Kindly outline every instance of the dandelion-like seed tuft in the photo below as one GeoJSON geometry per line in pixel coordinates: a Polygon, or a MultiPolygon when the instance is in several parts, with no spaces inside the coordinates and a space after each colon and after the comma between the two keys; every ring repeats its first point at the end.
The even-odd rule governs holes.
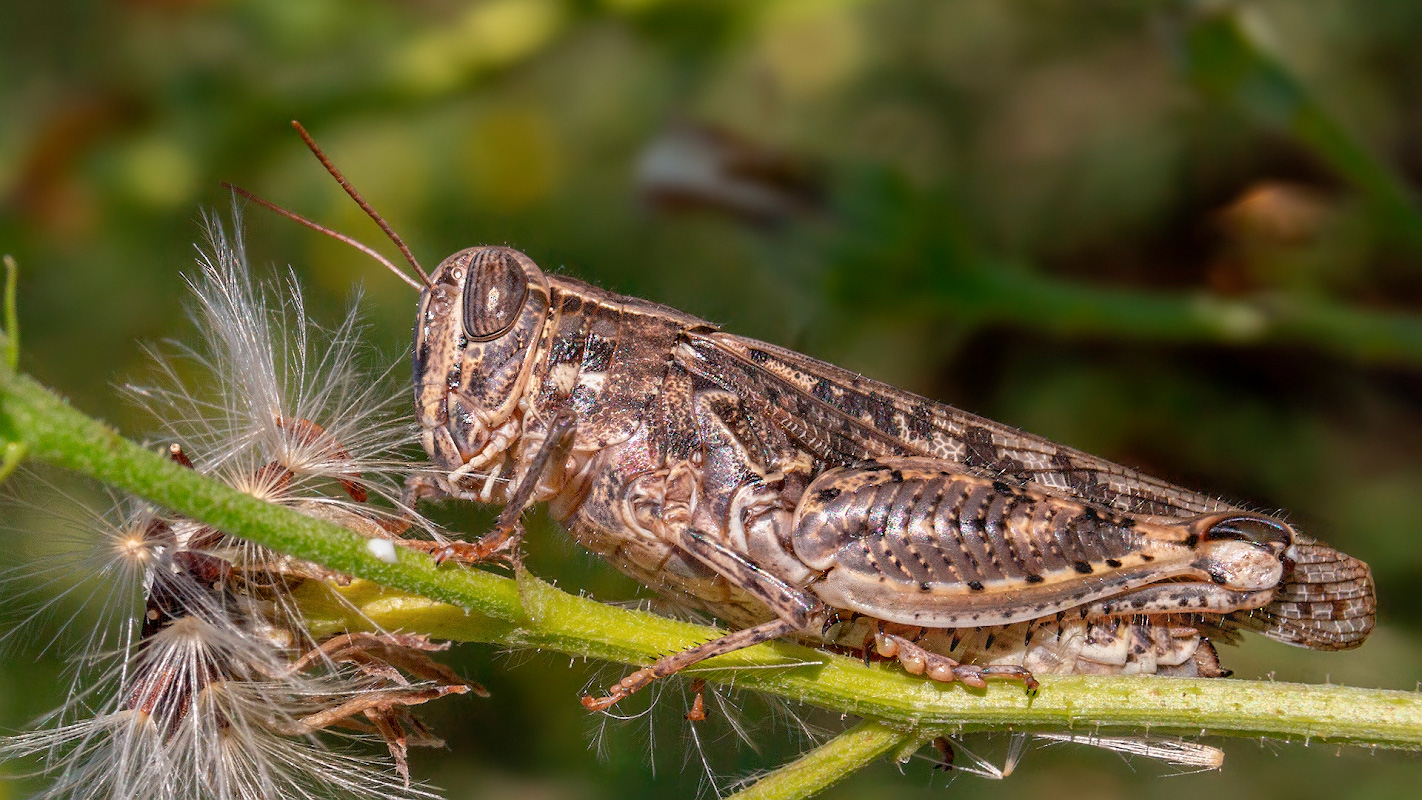
{"type": "MultiPolygon", "coordinates": [[[[34,599],[16,619],[19,630],[79,607],[96,607],[100,622],[73,647],[70,699],[28,732],[0,740],[0,759],[35,759],[49,783],[38,797],[199,798],[431,797],[430,791],[410,781],[407,747],[443,744],[413,716],[412,707],[451,694],[483,691],[429,657],[442,647],[421,636],[370,630],[316,636],[309,631],[293,590],[310,581],[349,584],[349,579],[132,498],[117,497],[110,513],[72,512],[72,543],[0,574],[8,595],[13,585],[34,599]],[[387,762],[350,739],[382,740],[390,756],[387,762]]],[[[152,351],[158,376],[153,384],[125,388],[158,421],[158,434],[172,460],[254,496],[353,529],[393,555],[396,542],[412,531],[439,534],[397,500],[406,465],[400,452],[413,438],[389,369],[368,369],[377,359],[361,339],[362,325],[354,308],[335,328],[323,328],[308,317],[300,288],[291,276],[277,289],[253,281],[241,242],[210,216],[192,287],[199,343],[152,351]]],[[[32,512],[54,515],[53,501],[30,502],[32,512]]],[[[83,629],[76,610],[59,631],[83,629]]]]}

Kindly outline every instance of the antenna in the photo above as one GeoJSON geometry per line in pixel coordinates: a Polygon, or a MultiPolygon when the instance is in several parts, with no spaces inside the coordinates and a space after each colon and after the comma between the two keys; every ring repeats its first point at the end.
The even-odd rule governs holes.
{"type": "Polygon", "coordinates": [[[223,181],[220,185],[253,202],[316,231],[352,246],[376,260],[385,266],[402,280],[418,291],[425,289],[429,284],[422,285],[407,274],[388,259],[372,248],[346,235],[327,228],[233,184],[223,181]]]}
{"type": "Polygon", "coordinates": [[[407,261],[420,276],[424,285],[428,287],[433,285],[429,276],[421,267],[410,250],[399,236],[354,188],[323,152],[303,126],[296,120],[292,120],[291,124],[309,148],[331,175],[354,201],[367,213],[395,244],[407,261]]]}

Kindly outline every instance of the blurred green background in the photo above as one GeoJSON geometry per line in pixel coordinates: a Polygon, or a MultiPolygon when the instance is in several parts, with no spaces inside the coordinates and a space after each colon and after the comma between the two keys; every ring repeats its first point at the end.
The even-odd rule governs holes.
{"type": "MultiPolygon", "coordinates": [[[[1422,675],[1422,210],[1422,3],[1301,0],[1238,3],[1009,1],[771,2],[352,0],[15,0],[0,7],[0,249],[20,259],[23,368],[136,437],[152,425],[116,399],[114,384],[146,375],[141,343],[191,335],[182,311],[201,209],[227,210],[226,179],[392,252],[286,125],[298,117],[428,265],[473,243],[509,243],[554,270],[657,301],[1262,510],[1284,508],[1300,527],[1374,565],[1381,605],[1379,631],[1359,652],[1317,655],[1258,640],[1220,654],[1239,675],[1415,689],[1422,675]]],[[[686,798],[706,789],[680,686],[665,692],[651,715],[601,728],[576,702],[581,687],[621,673],[544,654],[502,654],[467,645],[452,657],[494,697],[439,702],[426,715],[450,749],[417,756],[416,772],[459,798],[686,798]]],[[[1073,746],[1033,747],[1009,781],[953,778],[953,796],[1160,796],[1417,797],[1418,761],[1413,755],[1229,740],[1223,772],[1164,778],[1175,770],[1073,746]]],[[[395,359],[409,346],[414,293],[354,251],[254,207],[245,220],[254,263],[294,266],[318,317],[334,321],[354,284],[364,285],[373,339],[395,359]]],[[[777,765],[808,745],[783,713],[735,696],[755,748],[734,741],[721,710],[695,731],[723,781],[777,765]]],[[[633,585],[544,527],[530,542],[536,571],[610,601],[637,596],[633,585]]],[[[55,662],[10,652],[0,670],[0,726],[13,730],[60,701],[55,662]]],[[[949,779],[922,762],[875,765],[824,796],[855,799],[942,797],[949,779]]],[[[995,753],[1006,740],[978,737],[969,746],[995,753]]],[[[489,516],[455,516],[461,528],[477,531],[489,516]]],[[[840,720],[791,709],[832,731],[840,720]]]]}

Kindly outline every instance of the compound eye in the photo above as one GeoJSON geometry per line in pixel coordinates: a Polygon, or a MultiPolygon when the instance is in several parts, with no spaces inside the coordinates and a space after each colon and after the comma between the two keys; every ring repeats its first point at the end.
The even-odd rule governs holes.
{"type": "Polygon", "coordinates": [[[463,319],[466,334],[472,339],[478,341],[493,339],[508,331],[517,320],[528,292],[527,277],[515,257],[508,252],[497,248],[488,248],[475,253],[470,260],[463,295],[464,304],[463,319]]]}
{"type": "Polygon", "coordinates": [[[1206,541],[1229,540],[1246,541],[1265,546],[1278,546],[1280,550],[1293,544],[1293,531],[1289,526],[1281,522],[1267,517],[1255,515],[1226,516],[1212,524],[1202,537],[1206,541]]]}

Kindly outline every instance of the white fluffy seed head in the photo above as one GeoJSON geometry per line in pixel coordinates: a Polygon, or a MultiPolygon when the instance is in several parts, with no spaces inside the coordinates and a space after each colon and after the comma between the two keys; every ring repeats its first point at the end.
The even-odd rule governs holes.
{"type": "MultiPolygon", "coordinates": [[[[0,739],[0,758],[38,758],[53,782],[38,797],[199,798],[432,797],[381,760],[332,750],[329,731],[307,720],[344,720],[347,708],[400,708],[400,692],[418,693],[427,684],[407,681],[393,669],[357,669],[332,656],[298,660],[315,647],[289,589],[304,580],[341,578],[184,518],[160,514],[144,504],[127,503],[107,520],[82,514],[82,559],[62,552],[44,562],[53,580],[28,563],[0,573],[0,592],[23,578],[60,598],[40,600],[30,619],[96,598],[120,632],[89,634],[78,662],[91,665],[75,682],[68,705],[46,717],[38,731],[0,739]]],[[[386,521],[412,516],[398,505],[399,479],[408,469],[399,450],[413,440],[413,425],[404,420],[405,392],[384,369],[374,371],[355,310],[332,329],[311,321],[294,279],[275,287],[252,280],[241,242],[209,217],[209,243],[190,282],[200,343],[154,355],[159,377],[152,385],[127,389],[158,421],[162,446],[174,445],[173,457],[242,491],[357,530],[368,537],[389,537],[386,521]],[[386,499],[386,512],[364,502],[368,494],[386,499]]],[[[470,688],[442,682],[431,696],[470,688]]]]}
{"type": "Polygon", "coordinates": [[[348,502],[350,490],[383,496],[394,505],[408,466],[399,451],[415,441],[415,428],[408,420],[406,391],[388,367],[372,370],[369,365],[381,360],[362,339],[364,329],[354,304],[340,324],[327,328],[310,318],[294,275],[277,285],[254,281],[240,238],[229,234],[220,221],[207,217],[208,246],[199,252],[198,269],[188,282],[195,299],[191,314],[200,336],[197,346],[173,345],[153,354],[159,378],[151,384],[125,387],[131,396],[155,417],[165,442],[175,442],[192,455],[194,466],[256,496],[280,502],[287,498],[325,496],[332,502],[348,502]]]}
{"type": "Polygon", "coordinates": [[[244,630],[240,621],[218,610],[212,619],[195,614],[177,619],[144,641],[133,657],[113,667],[106,683],[116,684],[97,713],[43,730],[0,741],[0,757],[41,757],[44,771],[55,779],[39,798],[101,797],[140,800],[247,800],[343,796],[357,798],[424,798],[434,796],[418,786],[408,788],[399,776],[371,765],[373,760],[334,750],[302,730],[301,718],[328,711],[373,689],[369,680],[351,672],[312,677],[290,671],[287,660],[261,637],[244,630]]]}
{"type": "MultiPolygon", "coordinates": [[[[173,345],[153,355],[158,378],[147,385],[128,385],[128,393],[156,419],[164,446],[176,446],[199,472],[212,476],[245,493],[339,523],[353,519],[405,525],[438,537],[433,527],[399,503],[403,479],[410,467],[403,451],[416,440],[415,426],[408,418],[408,389],[395,380],[390,366],[370,367],[383,361],[362,338],[364,330],[355,304],[337,326],[324,327],[308,315],[301,288],[292,275],[280,283],[264,283],[253,278],[241,240],[210,215],[205,219],[208,243],[199,253],[197,272],[187,281],[195,297],[191,315],[200,337],[196,346],[173,345]],[[366,502],[370,496],[383,500],[382,506],[366,502]]],[[[268,570],[281,575],[319,575],[322,571],[234,537],[209,538],[198,548],[244,570],[268,570]]],[[[281,595],[269,599],[294,609],[281,595]]]]}

